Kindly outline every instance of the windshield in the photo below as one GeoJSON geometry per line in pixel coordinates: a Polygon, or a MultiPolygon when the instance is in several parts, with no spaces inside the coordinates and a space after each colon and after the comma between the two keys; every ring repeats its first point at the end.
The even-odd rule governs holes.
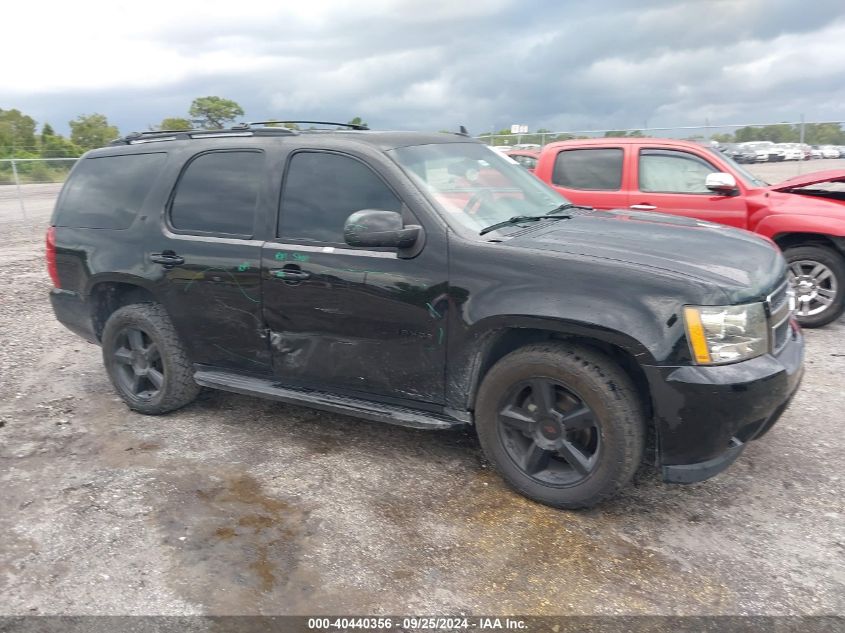
{"type": "Polygon", "coordinates": [[[488,226],[519,216],[546,215],[567,202],[565,198],[544,184],[511,159],[479,143],[438,143],[397,148],[387,152],[414,181],[446,218],[476,233],[488,226]]]}
{"type": "Polygon", "coordinates": [[[730,165],[734,172],[738,174],[747,186],[756,187],[765,187],[770,184],[765,181],[756,177],[738,163],[729,155],[708,147],[706,149],[717,156],[730,165]]]}

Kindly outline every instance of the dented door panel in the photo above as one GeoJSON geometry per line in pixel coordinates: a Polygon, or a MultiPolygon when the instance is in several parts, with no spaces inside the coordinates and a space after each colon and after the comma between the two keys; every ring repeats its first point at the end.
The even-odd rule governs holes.
{"type": "Polygon", "coordinates": [[[399,259],[395,253],[268,242],[262,252],[263,316],[268,327],[275,375],[284,383],[387,396],[432,403],[442,403],[448,308],[445,257],[438,257],[436,244],[427,244],[425,251],[413,260],[399,259]]]}

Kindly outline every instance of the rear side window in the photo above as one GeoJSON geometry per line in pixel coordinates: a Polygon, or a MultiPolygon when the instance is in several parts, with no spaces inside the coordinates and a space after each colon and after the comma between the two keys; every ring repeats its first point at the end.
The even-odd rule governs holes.
{"type": "Polygon", "coordinates": [[[288,239],[337,244],[344,244],[343,230],[346,219],[354,212],[364,209],[375,209],[401,212],[401,201],[368,166],[356,159],[346,156],[322,152],[297,152],[290,160],[283,191],[278,235],[288,239]]]}
{"type": "Polygon", "coordinates": [[[593,149],[563,150],[556,156],[552,180],[555,185],[574,189],[615,191],[621,189],[623,154],[623,150],[618,148],[599,148],[593,149]]]}
{"type": "Polygon", "coordinates": [[[84,159],[75,169],[63,192],[56,211],[56,225],[61,226],[101,229],[125,229],[129,227],[141,208],[152,183],[160,173],[166,159],[166,153],[151,153],[101,157],[84,159]]]}
{"type": "Polygon", "coordinates": [[[170,222],[173,228],[179,231],[193,233],[234,235],[248,237],[253,235],[257,201],[262,174],[264,156],[262,152],[245,150],[212,152],[199,155],[190,162],[177,183],[170,210],[170,222]]]}

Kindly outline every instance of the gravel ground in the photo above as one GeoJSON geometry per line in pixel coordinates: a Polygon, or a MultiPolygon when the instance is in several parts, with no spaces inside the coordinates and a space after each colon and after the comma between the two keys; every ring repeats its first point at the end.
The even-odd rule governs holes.
{"type": "Polygon", "coordinates": [[[49,285],[43,264],[43,232],[56,187],[27,188],[28,221],[22,221],[14,199],[0,193],[0,614],[283,614],[287,613],[648,614],[845,614],[845,497],[843,493],[845,320],[807,333],[807,372],[801,392],[777,426],[761,441],[752,443],[731,469],[708,482],[685,487],[663,485],[651,472],[642,472],[621,497],[595,510],[575,513],[552,510],[511,493],[485,466],[472,434],[415,431],[219,392],[205,392],[196,404],[173,414],[152,419],[129,412],[113,393],[101,365],[99,349],[78,339],[55,322],[47,300],[49,285]]]}

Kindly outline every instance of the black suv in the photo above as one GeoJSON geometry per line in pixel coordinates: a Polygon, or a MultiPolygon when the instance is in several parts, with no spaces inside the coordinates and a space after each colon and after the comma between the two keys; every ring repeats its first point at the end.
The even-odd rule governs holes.
{"type": "Polygon", "coordinates": [[[513,488],[543,503],[568,508],[591,506],[624,487],[642,461],[658,466],[667,482],[695,482],[720,472],[775,423],[794,394],[802,374],[803,338],[792,317],[784,259],[774,245],[753,234],[693,219],[628,211],[605,212],[574,206],[512,161],[464,135],[329,129],[303,132],[268,125],[244,124],[230,130],[138,133],[86,154],[75,167],[58,200],[47,238],[52,304],[59,321],[102,348],[105,366],[118,393],[132,410],[158,415],[190,404],[202,385],[412,427],[438,429],[474,424],[485,454],[513,488]]]}

